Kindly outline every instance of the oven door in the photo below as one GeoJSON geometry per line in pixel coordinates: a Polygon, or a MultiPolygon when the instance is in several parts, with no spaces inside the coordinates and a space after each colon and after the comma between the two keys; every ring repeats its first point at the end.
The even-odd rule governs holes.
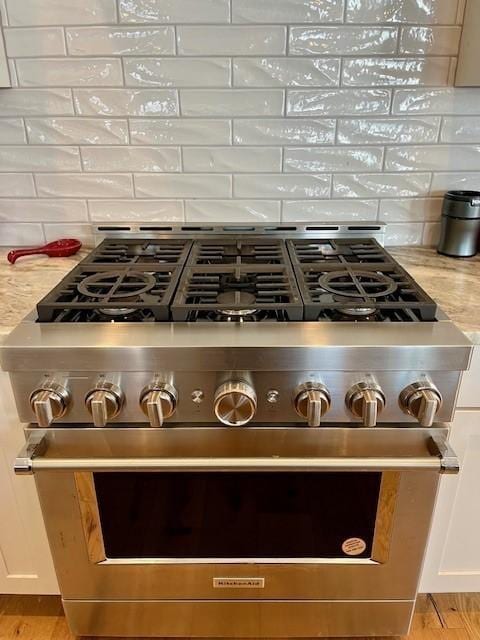
{"type": "Polygon", "coordinates": [[[440,473],[458,470],[456,459],[446,443],[446,429],[245,428],[237,429],[187,427],[155,430],[139,428],[27,430],[27,446],[16,462],[16,473],[34,473],[63,598],[76,599],[239,599],[380,599],[414,599],[440,473]]]}

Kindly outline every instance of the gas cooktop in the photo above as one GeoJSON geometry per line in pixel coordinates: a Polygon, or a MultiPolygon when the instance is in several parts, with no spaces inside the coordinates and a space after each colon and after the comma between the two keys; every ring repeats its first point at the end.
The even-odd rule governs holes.
{"type": "Polygon", "coordinates": [[[375,239],[290,239],[255,237],[244,238],[172,239],[106,239],[73,270],[37,305],[39,322],[69,323],[116,322],[228,322],[233,323],[317,321],[322,322],[430,322],[435,320],[437,308],[435,303],[375,239]]]}

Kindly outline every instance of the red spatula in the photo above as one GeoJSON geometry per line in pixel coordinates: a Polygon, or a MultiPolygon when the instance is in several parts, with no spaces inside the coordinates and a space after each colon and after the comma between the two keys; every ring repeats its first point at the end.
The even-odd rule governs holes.
{"type": "Polygon", "coordinates": [[[65,257],[73,255],[81,248],[82,244],[79,240],[73,239],[62,239],[57,241],[51,242],[43,246],[30,248],[13,250],[8,253],[7,258],[10,263],[15,263],[18,258],[31,255],[44,254],[50,257],[65,257]]]}

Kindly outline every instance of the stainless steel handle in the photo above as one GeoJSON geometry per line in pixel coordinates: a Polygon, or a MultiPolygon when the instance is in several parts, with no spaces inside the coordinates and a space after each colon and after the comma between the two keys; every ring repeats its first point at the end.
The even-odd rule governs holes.
{"type": "Polygon", "coordinates": [[[443,436],[432,436],[429,441],[432,457],[324,457],[307,458],[288,457],[196,457],[180,458],[166,457],[118,458],[114,457],[102,458],[55,458],[43,457],[48,450],[48,444],[45,437],[30,439],[20,453],[15,462],[14,469],[16,474],[32,474],[38,471],[121,471],[125,472],[144,471],[262,471],[270,472],[281,471],[340,471],[435,470],[441,473],[458,473],[459,465],[457,457],[443,436]]]}

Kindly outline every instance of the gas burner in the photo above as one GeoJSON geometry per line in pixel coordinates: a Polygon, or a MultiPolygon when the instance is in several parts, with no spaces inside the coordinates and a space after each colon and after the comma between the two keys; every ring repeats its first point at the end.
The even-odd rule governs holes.
{"type": "Polygon", "coordinates": [[[238,317],[249,316],[257,313],[259,310],[250,307],[255,304],[256,299],[254,295],[246,291],[238,290],[231,290],[219,294],[217,298],[218,303],[222,305],[235,305],[235,309],[223,308],[218,311],[219,314],[232,317],[238,317]]]}
{"type": "MultiPolygon", "coordinates": [[[[321,275],[318,280],[320,287],[326,291],[334,294],[351,298],[360,298],[364,300],[371,298],[376,298],[385,297],[395,292],[397,288],[396,283],[388,276],[383,273],[372,271],[351,270],[327,272],[321,275]]],[[[358,312],[359,307],[356,306],[357,314],[362,316],[362,311],[358,312]]],[[[369,313],[370,307],[365,307],[369,313]]]]}

